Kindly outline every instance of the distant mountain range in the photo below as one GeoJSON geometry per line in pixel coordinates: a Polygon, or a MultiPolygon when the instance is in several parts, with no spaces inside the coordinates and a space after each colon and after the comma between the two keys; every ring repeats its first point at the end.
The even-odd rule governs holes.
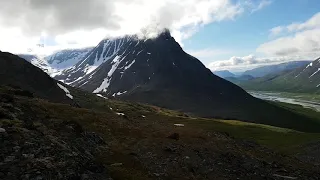
{"type": "Polygon", "coordinates": [[[254,80],[242,83],[240,85],[245,88],[251,90],[277,91],[293,92],[312,93],[320,93],[320,57],[313,62],[309,63],[305,66],[288,72],[286,71],[279,74],[275,74],[267,76],[262,77],[254,80]]]}
{"type": "Polygon", "coordinates": [[[289,72],[298,68],[305,66],[311,62],[312,61],[292,61],[294,62],[289,62],[273,65],[269,65],[252,69],[253,70],[248,70],[244,72],[237,75],[234,74],[227,70],[218,71],[212,72],[215,74],[235,84],[240,85],[247,84],[247,81],[252,81],[257,78],[268,78],[272,77],[277,76],[286,72],[289,72]]]}
{"type": "Polygon", "coordinates": [[[222,70],[220,71],[214,71],[213,73],[218,76],[222,78],[235,77],[236,77],[236,75],[227,70],[222,70]]]}
{"type": "Polygon", "coordinates": [[[91,48],[75,49],[71,49],[63,50],[56,52],[49,56],[45,57],[45,59],[52,68],[59,69],[66,69],[74,65],[82,59],[87,53],[93,49],[93,48],[89,47],[91,48]]]}
{"type": "Polygon", "coordinates": [[[223,78],[233,83],[238,85],[239,84],[243,82],[244,82],[255,79],[256,78],[250,75],[241,75],[239,76],[229,77],[223,78]]]}
{"type": "Polygon", "coordinates": [[[254,69],[245,71],[242,75],[249,75],[253,77],[262,77],[271,74],[275,74],[280,73],[284,71],[288,71],[296,69],[304,66],[310,63],[312,61],[294,61],[292,62],[288,62],[274,65],[270,65],[261,67],[255,68],[254,69]]]}

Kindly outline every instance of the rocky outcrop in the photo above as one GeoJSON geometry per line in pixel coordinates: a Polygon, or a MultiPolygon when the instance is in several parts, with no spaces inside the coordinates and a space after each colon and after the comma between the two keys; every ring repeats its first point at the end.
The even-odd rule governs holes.
{"type": "Polygon", "coordinates": [[[84,130],[79,124],[73,121],[61,121],[54,119],[41,119],[29,109],[31,107],[24,107],[15,102],[14,97],[9,94],[0,94],[1,99],[0,104],[0,147],[1,151],[0,156],[0,179],[91,179],[110,179],[103,164],[99,163],[95,158],[96,151],[108,148],[104,140],[96,133],[84,130]]]}

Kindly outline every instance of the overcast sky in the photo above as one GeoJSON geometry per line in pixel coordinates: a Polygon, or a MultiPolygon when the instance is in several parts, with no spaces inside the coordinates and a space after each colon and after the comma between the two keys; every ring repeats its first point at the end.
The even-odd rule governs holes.
{"type": "Polygon", "coordinates": [[[138,34],[142,37],[155,37],[163,28],[169,28],[175,38],[187,52],[199,58],[205,65],[213,70],[226,69],[237,71],[256,66],[294,60],[313,59],[320,55],[320,6],[317,0],[295,0],[289,1],[273,0],[135,0],[11,0],[0,0],[0,50],[15,53],[26,53],[32,49],[32,53],[48,54],[58,49],[94,46],[105,37],[114,37],[129,34],[138,34]],[[45,48],[36,48],[38,43],[45,44],[45,48]]]}

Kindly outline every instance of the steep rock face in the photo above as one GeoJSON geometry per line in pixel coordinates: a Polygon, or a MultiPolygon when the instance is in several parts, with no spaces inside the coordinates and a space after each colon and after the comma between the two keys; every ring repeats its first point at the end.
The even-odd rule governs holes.
{"type": "Polygon", "coordinates": [[[71,68],[63,72],[61,76],[56,76],[55,78],[75,87],[79,87],[90,92],[102,94],[109,97],[114,97],[120,99],[151,104],[171,109],[178,110],[200,116],[238,119],[247,121],[289,127],[283,122],[292,120],[302,124],[303,117],[260,100],[253,97],[237,86],[215,75],[208,69],[196,58],[184,52],[167,30],[157,38],[144,40],[138,39],[134,36],[128,36],[121,38],[110,40],[104,40],[96,47],[81,61],[71,68]]]}
{"type": "Polygon", "coordinates": [[[24,90],[32,92],[35,96],[55,102],[66,103],[73,103],[72,99],[70,99],[64,89],[62,84],[63,83],[59,84],[62,87],[59,87],[58,82],[42,71],[41,69],[34,66],[30,63],[26,61],[18,56],[8,53],[0,52],[0,85],[6,85],[17,86],[24,90]]]}

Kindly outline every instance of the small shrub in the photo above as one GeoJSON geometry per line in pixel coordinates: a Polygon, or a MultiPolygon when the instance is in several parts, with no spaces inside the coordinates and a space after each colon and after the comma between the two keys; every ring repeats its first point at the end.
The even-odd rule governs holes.
{"type": "Polygon", "coordinates": [[[0,94],[0,102],[9,103],[15,102],[14,101],[14,96],[10,94],[0,94]]]}
{"type": "Polygon", "coordinates": [[[34,96],[32,92],[25,90],[15,90],[14,89],[13,94],[19,96],[29,97],[33,98],[34,96]]]}
{"type": "Polygon", "coordinates": [[[10,113],[11,112],[9,112],[5,109],[1,107],[0,108],[0,119],[12,119],[12,117],[10,113]]]}

